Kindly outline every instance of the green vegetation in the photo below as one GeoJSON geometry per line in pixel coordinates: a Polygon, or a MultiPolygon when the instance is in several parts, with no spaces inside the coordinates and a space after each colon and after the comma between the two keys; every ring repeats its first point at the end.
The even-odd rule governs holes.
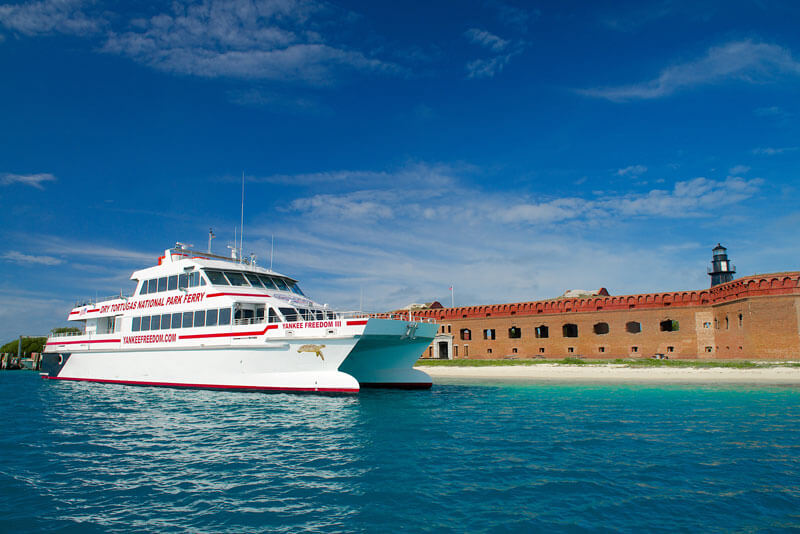
{"type": "Polygon", "coordinates": [[[81,329],[77,327],[58,327],[51,329],[51,333],[55,335],[60,334],[68,334],[72,333],[77,334],[83,333],[81,329]]]}
{"type": "Polygon", "coordinates": [[[427,359],[421,359],[416,362],[417,366],[462,367],[517,366],[527,366],[543,364],[578,365],[624,365],[630,367],[668,367],[691,368],[733,368],[742,369],[780,367],[800,367],[800,362],[755,362],[743,360],[663,360],[643,358],[637,359],[583,359],[574,357],[555,360],[541,359],[504,359],[500,360],[492,359],[435,360],[427,359]]]}
{"type": "MultiPolygon", "coordinates": [[[[22,338],[22,354],[29,357],[32,352],[42,353],[46,341],[46,337],[36,337],[32,338],[22,338]]],[[[19,338],[3,345],[0,349],[0,353],[10,353],[16,356],[18,350],[19,338]]]]}

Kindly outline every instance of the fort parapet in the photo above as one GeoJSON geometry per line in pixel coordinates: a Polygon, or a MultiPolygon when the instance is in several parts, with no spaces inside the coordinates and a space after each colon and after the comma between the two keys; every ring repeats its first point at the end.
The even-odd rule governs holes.
{"type": "Polygon", "coordinates": [[[744,277],[703,290],[666,292],[616,296],[594,296],[582,298],[562,298],[516,303],[415,310],[414,315],[435,319],[441,324],[439,335],[425,355],[429,357],[468,358],[539,357],[556,358],[572,356],[603,358],[649,357],[660,353],[672,358],[800,359],[800,272],[785,272],[744,277]]]}

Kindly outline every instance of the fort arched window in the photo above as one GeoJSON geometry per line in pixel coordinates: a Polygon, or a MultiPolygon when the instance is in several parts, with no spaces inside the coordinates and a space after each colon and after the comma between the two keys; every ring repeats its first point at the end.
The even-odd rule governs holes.
{"type": "Polygon", "coordinates": [[[633,321],[631,321],[626,323],[626,332],[633,334],[640,333],[642,329],[641,328],[641,323],[633,321]]]}
{"type": "Polygon", "coordinates": [[[521,331],[520,327],[512,326],[508,331],[509,338],[516,339],[521,338],[521,331]]]}
{"type": "Polygon", "coordinates": [[[739,313],[738,316],[738,326],[741,327],[743,326],[743,314],[739,313]]]}
{"type": "Polygon", "coordinates": [[[484,329],[483,334],[484,339],[487,340],[494,340],[495,338],[495,329],[484,329]]]}
{"type": "Polygon", "coordinates": [[[569,337],[571,338],[578,337],[578,327],[576,324],[568,323],[563,325],[562,330],[563,337],[569,337]]]}
{"type": "Polygon", "coordinates": [[[726,314],[725,321],[725,329],[729,329],[729,319],[727,315],[726,314]]]}
{"type": "Polygon", "coordinates": [[[548,338],[549,336],[549,328],[545,325],[541,325],[537,327],[535,327],[535,337],[538,338],[548,338]]]}
{"type": "Polygon", "coordinates": [[[679,322],[675,320],[668,319],[660,322],[660,330],[663,332],[671,332],[679,330],[679,322]]]}
{"type": "Polygon", "coordinates": [[[596,335],[604,335],[609,333],[609,327],[608,323],[603,322],[599,322],[594,325],[593,330],[596,335]]]}
{"type": "Polygon", "coordinates": [[[463,340],[471,340],[471,330],[465,328],[460,330],[460,339],[463,340]]]}

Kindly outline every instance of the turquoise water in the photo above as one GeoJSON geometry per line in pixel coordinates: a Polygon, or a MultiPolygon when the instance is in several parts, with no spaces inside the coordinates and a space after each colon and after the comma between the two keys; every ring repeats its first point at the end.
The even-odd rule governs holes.
{"type": "Polygon", "coordinates": [[[3,408],[0,412],[0,532],[368,532],[401,530],[409,532],[636,531],[780,532],[800,528],[800,388],[573,385],[453,381],[422,392],[372,391],[344,397],[214,392],[42,381],[32,372],[5,372],[0,374],[3,408]]]}

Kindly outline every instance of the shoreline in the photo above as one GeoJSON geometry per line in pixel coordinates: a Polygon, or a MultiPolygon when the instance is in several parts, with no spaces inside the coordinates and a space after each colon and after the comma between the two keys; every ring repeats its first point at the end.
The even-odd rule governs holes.
{"type": "Polygon", "coordinates": [[[468,367],[419,365],[415,367],[434,378],[462,378],[547,381],[621,383],[730,384],[800,385],[800,367],[763,367],[746,369],[717,367],[702,368],[690,367],[652,367],[640,368],[614,364],[596,365],[589,364],[575,365],[553,364],[538,364],[536,365],[515,365],[468,367]]]}

